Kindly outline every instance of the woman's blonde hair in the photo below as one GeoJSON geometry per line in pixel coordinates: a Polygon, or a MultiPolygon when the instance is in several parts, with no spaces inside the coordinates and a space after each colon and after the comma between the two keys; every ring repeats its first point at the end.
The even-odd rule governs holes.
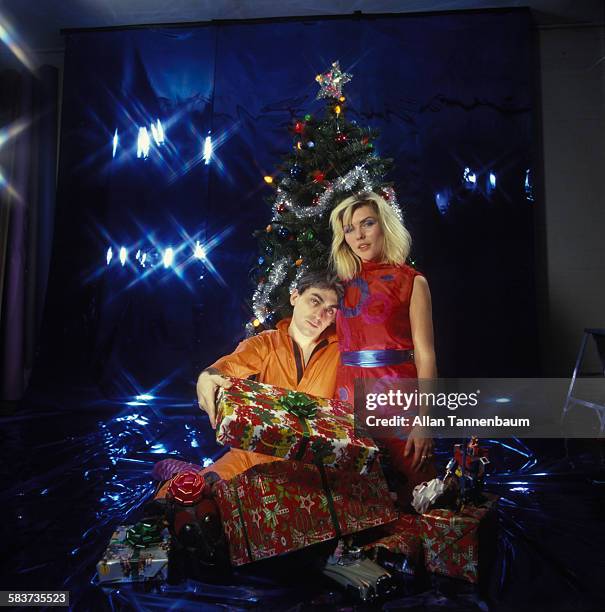
{"type": "Polygon", "coordinates": [[[361,272],[361,259],[350,249],[345,239],[344,226],[349,225],[355,210],[365,205],[370,205],[376,214],[384,235],[382,262],[398,265],[404,264],[410,252],[411,246],[411,237],[409,232],[405,227],[393,208],[384,198],[373,192],[365,192],[347,198],[338,204],[330,214],[330,223],[333,234],[331,250],[331,265],[342,280],[349,280],[361,272]]]}

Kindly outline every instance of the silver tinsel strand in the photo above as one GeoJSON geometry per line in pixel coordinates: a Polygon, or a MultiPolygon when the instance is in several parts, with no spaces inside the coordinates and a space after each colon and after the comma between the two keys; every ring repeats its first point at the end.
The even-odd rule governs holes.
{"type": "MultiPolygon", "coordinates": [[[[351,191],[355,185],[361,182],[362,187],[358,191],[373,191],[375,187],[372,184],[368,171],[362,166],[357,166],[346,174],[332,182],[327,183],[325,190],[319,198],[319,203],[315,206],[298,206],[288,198],[287,194],[279,186],[277,189],[277,196],[273,208],[273,215],[274,221],[279,221],[280,215],[278,212],[278,206],[284,205],[289,210],[293,212],[298,219],[308,219],[312,217],[321,216],[326,210],[330,204],[335,193],[340,191],[344,192],[351,191]]],[[[387,196],[387,200],[391,205],[395,211],[401,222],[402,220],[402,214],[397,202],[395,191],[391,186],[383,189],[387,196]]]]}
{"type": "Polygon", "coordinates": [[[259,285],[255,291],[252,298],[253,310],[256,317],[261,323],[264,323],[266,314],[266,304],[269,302],[271,293],[283,282],[287,274],[288,258],[284,257],[274,263],[266,281],[263,285],[259,285]]]}
{"type": "Polygon", "coordinates": [[[303,265],[299,266],[298,270],[294,279],[291,283],[289,288],[289,292],[292,293],[297,287],[299,281],[301,277],[307,269],[307,265],[301,264],[303,265]]]}
{"type": "Polygon", "coordinates": [[[336,191],[350,191],[356,183],[362,181],[362,190],[369,191],[372,187],[368,171],[362,166],[356,166],[345,175],[332,182],[328,182],[323,193],[319,198],[319,203],[315,206],[298,206],[290,200],[280,187],[277,188],[277,197],[274,204],[273,213],[275,217],[279,217],[277,210],[280,205],[283,205],[294,213],[298,219],[306,219],[317,216],[321,216],[325,212],[329,205],[333,196],[336,191]]]}
{"type": "Polygon", "coordinates": [[[396,194],[395,190],[391,187],[386,187],[381,189],[385,196],[386,201],[390,204],[397,216],[400,222],[403,224],[403,215],[398,203],[396,194]]]}

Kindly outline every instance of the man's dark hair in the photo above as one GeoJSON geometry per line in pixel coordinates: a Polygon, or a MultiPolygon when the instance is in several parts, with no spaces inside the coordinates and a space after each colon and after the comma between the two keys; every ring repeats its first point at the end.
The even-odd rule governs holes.
{"type": "Polygon", "coordinates": [[[311,270],[303,273],[298,281],[296,288],[299,294],[303,294],[308,289],[312,287],[322,289],[333,290],[336,294],[339,302],[343,298],[344,292],[344,287],[343,285],[336,275],[329,271],[317,270],[311,270]]]}

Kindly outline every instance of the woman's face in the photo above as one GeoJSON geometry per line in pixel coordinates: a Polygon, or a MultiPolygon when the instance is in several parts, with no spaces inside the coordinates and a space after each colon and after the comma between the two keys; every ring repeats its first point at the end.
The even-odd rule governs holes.
{"type": "Polygon", "coordinates": [[[343,227],[346,242],[350,249],[364,261],[372,261],[383,257],[384,235],[379,220],[372,206],[366,204],[356,209],[352,216],[350,224],[343,227]]]}

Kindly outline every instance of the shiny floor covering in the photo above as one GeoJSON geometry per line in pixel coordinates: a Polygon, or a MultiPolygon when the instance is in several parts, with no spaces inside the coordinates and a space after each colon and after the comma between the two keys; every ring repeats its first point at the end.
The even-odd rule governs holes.
{"type": "MultiPolygon", "coordinates": [[[[139,584],[102,588],[95,584],[95,567],[116,525],[136,522],[153,489],[149,471],[156,461],[169,456],[207,464],[224,452],[213,443],[207,423],[187,398],[125,398],[109,401],[94,397],[90,390],[31,392],[22,406],[0,416],[2,489],[0,499],[4,517],[0,523],[2,544],[0,589],[43,589],[70,590],[72,610],[240,610],[371,609],[351,603],[310,565],[308,557],[264,561],[232,574],[162,586],[150,591],[139,584]]],[[[481,441],[489,446],[493,465],[487,488],[501,495],[497,559],[492,576],[481,593],[461,581],[433,578],[424,583],[401,578],[399,591],[388,600],[375,603],[371,608],[411,610],[604,610],[605,476],[602,461],[603,446],[594,441],[576,441],[565,449],[562,441],[510,440],[481,441]]],[[[443,465],[448,459],[452,441],[440,441],[438,456],[443,465]]]]}

